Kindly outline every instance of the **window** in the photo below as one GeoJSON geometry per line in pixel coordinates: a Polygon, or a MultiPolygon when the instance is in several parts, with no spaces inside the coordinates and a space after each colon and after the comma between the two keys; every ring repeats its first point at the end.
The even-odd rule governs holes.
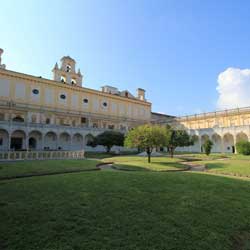
{"type": "Polygon", "coordinates": [[[4,121],[4,114],[2,113],[0,113],[0,121],[4,121]]]}
{"type": "Polygon", "coordinates": [[[107,107],[107,102],[103,102],[103,106],[106,107],[107,107]]]}
{"type": "Polygon", "coordinates": [[[66,99],[66,95],[65,94],[61,94],[60,97],[62,99],[66,99]]]}
{"type": "Polygon", "coordinates": [[[16,122],[24,122],[24,120],[21,116],[17,116],[13,118],[13,121],[16,122]]]}
{"type": "Polygon", "coordinates": [[[81,123],[86,123],[86,120],[88,120],[84,117],[81,118],[81,123]]]}
{"type": "Polygon", "coordinates": [[[71,82],[72,85],[76,85],[76,80],[74,79],[72,79],[71,82]]]}
{"type": "Polygon", "coordinates": [[[50,118],[46,118],[46,124],[50,124],[50,118]]]}
{"type": "Polygon", "coordinates": [[[76,127],[74,126],[76,126],[76,121],[74,119],[72,122],[72,126],[76,127]]]}
{"type": "Polygon", "coordinates": [[[93,128],[98,128],[98,124],[97,123],[93,123],[93,128]]]}
{"type": "Polygon", "coordinates": [[[71,67],[72,66],[68,65],[66,67],[66,72],[71,72],[71,67]]]}
{"type": "Polygon", "coordinates": [[[32,115],[31,119],[32,123],[36,123],[36,115],[32,115]]]}
{"type": "Polygon", "coordinates": [[[3,144],[3,138],[0,138],[0,146],[4,145],[3,144]]]}
{"type": "Polygon", "coordinates": [[[61,82],[65,83],[66,82],[66,78],[63,76],[61,76],[61,82]]]}
{"type": "Polygon", "coordinates": [[[39,94],[39,90],[37,89],[33,89],[32,92],[33,94],[38,95],[39,94]]]}
{"type": "Polygon", "coordinates": [[[86,99],[83,99],[83,103],[86,104],[88,103],[88,99],[84,98],[86,99]]]}
{"type": "Polygon", "coordinates": [[[108,125],[108,129],[114,129],[114,125],[108,125]]]}
{"type": "Polygon", "coordinates": [[[128,97],[128,92],[126,91],[125,93],[125,97],[128,97]]]}

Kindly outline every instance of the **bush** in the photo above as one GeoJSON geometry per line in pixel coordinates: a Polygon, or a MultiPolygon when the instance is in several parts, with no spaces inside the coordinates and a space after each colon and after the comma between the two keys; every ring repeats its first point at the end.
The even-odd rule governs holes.
{"type": "Polygon", "coordinates": [[[208,155],[212,152],[211,151],[213,144],[213,142],[212,141],[208,139],[208,140],[205,141],[203,145],[203,148],[206,154],[207,155],[208,155]]]}
{"type": "Polygon", "coordinates": [[[238,153],[244,155],[250,155],[250,142],[246,141],[247,140],[243,140],[236,143],[237,154],[238,153]]]}

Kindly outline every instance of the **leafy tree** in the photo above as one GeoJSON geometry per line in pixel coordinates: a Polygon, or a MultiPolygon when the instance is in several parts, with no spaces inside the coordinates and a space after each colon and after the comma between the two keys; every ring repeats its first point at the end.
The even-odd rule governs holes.
{"type": "Polygon", "coordinates": [[[207,156],[208,155],[211,153],[211,150],[213,146],[213,142],[209,139],[205,140],[204,144],[202,146],[207,156]]]}
{"type": "Polygon", "coordinates": [[[158,125],[141,125],[129,131],[125,139],[125,145],[126,147],[135,148],[139,148],[146,151],[148,158],[148,163],[152,162],[151,161],[151,154],[153,149],[157,147],[164,146],[166,143],[166,139],[167,139],[166,135],[166,131],[164,127],[156,126],[158,125]]]}
{"type": "Polygon", "coordinates": [[[109,153],[113,145],[114,146],[123,146],[124,142],[124,134],[117,131],[106,131],[96,136],[96,143],[97,145],[101,145],[105,147],[106,147],[106,152],[109,153]]]}
{"type": "Polygon", "coordinates": [[[237,152],[240,154],[246,155],[250,155],[250,142],[249,142],[245,140],[242,140],[238,142],[237,141],[236,146],[237,152]]]}
{"type": "Polygon", "coordinates": [[[87,146],[96,147],[97,146],[97,142],[95,137],[91,134],[89,134],[86,136],[87,140],[86,146],[87,144],[87,146]]]}
{"type": "Polygon", "coordinates": [[[185,130],[176,130],[172,129],[168,124],[166,128],[167,132],[167,144],[168,150],[171,156],[172,157],[173,157],[175,149],[178,147],[190,146],[194,144],[194,140],[196,140],[188,134],[185,130]]]}

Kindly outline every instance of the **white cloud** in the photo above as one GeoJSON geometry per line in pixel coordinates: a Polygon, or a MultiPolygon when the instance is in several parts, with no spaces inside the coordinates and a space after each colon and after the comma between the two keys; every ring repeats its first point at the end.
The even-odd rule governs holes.
{"type": "Polygon", "coordinates": [[[233,108],[250,106],[250,69],[228,68],[223,72],[219,74],[218,79],[218,83],[217,90],[219,93],[219,97],[217,103],[217,107],[220,109],[226,109],[233,108]]]}

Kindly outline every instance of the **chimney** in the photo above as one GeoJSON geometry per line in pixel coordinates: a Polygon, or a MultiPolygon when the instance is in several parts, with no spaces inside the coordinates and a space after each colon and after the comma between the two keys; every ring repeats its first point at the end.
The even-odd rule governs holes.
{"type": "Polygon", "coordinates": [[[138,88],[137,91],[137,98],[142,101],[146,101],[145,98],[145,90],[140,88],[138,88]]]}
{"type": "Polygon", "coordinates": [[[5,69],[6,67],[6,65],[5,64],[1,64],[2,57],[1,59],[1,57],[4,51],[4,50],[0,48],[0,67],[1,69],[5,69]]]}

